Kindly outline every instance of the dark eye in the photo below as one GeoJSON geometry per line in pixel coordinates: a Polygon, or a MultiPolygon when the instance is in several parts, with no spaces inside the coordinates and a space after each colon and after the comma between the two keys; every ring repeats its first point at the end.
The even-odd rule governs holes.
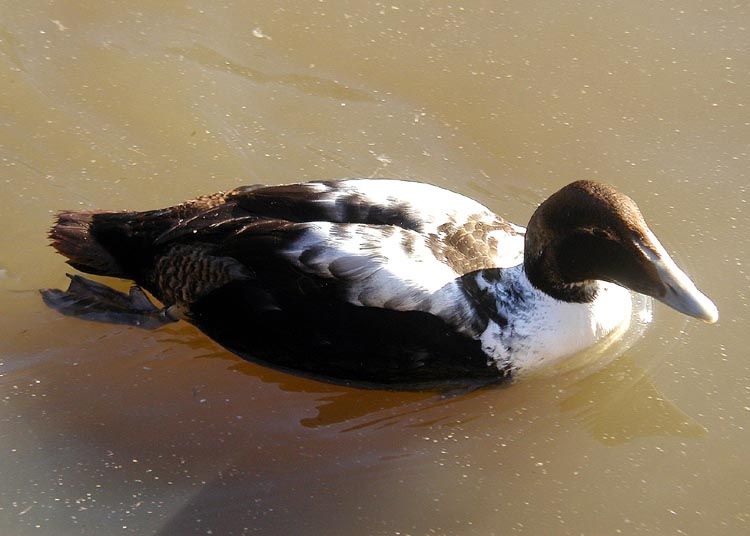
{"type": "Polygon", "coordinates": [[[592,233],[595,237],[603,239],[610,239],[611,237],[611,233],[601,228],[592,228],[592,233]]]}

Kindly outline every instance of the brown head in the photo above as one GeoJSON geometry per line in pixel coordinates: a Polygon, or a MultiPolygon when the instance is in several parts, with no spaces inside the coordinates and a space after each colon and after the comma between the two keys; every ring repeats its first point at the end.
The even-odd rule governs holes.
{"type": "Polygon", "coordinates": [[[679,269],[648,227],[639,209],[633,200],[608,185],[591,181],[578,181],[565,186],[542,203],[533,214],[526,232],[524,264],[527,277],[534,286],[557,299],[573,302],[588,302],[595,296],[597,280],[613,282],[634,291],[654,297],[679,311],[711,323],[718,319],[718,312],[714,304],[698,290],[686,274],[679,269]]]}

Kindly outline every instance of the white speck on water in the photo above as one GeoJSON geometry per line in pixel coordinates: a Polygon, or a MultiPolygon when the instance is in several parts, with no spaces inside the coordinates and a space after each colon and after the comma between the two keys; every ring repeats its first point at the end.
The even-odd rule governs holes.
{"type": "Polygon", "coordinates": [[[66,27],[60,20],[50,19],[51,22],[56,26],[59,31],[63,32],[68,30],[71,28],[66,27]]]}
{"type": "Polygon", "coordinates": [[[262,39],[272,40],[272,38],[268,35],[263,32],[259,27],[255,27],[252,31],[252,35],[257,38],[262,39]]]}

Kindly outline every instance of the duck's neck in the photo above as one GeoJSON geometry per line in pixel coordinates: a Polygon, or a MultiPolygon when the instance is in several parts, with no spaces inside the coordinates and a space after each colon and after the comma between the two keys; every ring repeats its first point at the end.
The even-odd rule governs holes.
{"type": "Polygon", "coordinates": [[[565,282],[555,262],[554,257],[551,253],[552,249],[545,236],[539,236],[532,227],[532,220],[525,236],[524,257],[524,270],[527,278],[532,286],[551,297],[561,301],[572,303],[590,303],[596,298],[599,286],[596,280],[577,282],[565,282]]]}

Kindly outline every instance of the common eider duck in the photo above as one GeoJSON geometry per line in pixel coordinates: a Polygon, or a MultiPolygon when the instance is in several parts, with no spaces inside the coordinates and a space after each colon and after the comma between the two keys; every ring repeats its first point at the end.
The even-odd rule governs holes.
{"type": "Polygon", "coordinates": [[[63,314],[152,328],[184,318],[221,345],[245,358],[337,381],[357,381],[380,384],[410,384],[459,380],[503,380],[562,360],[606,337],[631,319],[631,291],[648,295],[685,314],[713,323],[719,318],[716,307],[675,263],[648,227],[634,201],[611,186],[591,181],[574,181],[551,196],[535,210],[526,229],[506,221],[480,203],[445,189],[424,183],[386,179],[351,179],[272,186],[246,186],[202,197],[169,208],[142,212],[61,212],[49,235],[53,245],[73,267],[86,273],[133,280],[136,284],[127,295],[80,276],[72,276],[68,290],[43,289],[44,302],[63,314]],[[157,308],[141,289],[145,289],[164,305],[157,308]]]}

